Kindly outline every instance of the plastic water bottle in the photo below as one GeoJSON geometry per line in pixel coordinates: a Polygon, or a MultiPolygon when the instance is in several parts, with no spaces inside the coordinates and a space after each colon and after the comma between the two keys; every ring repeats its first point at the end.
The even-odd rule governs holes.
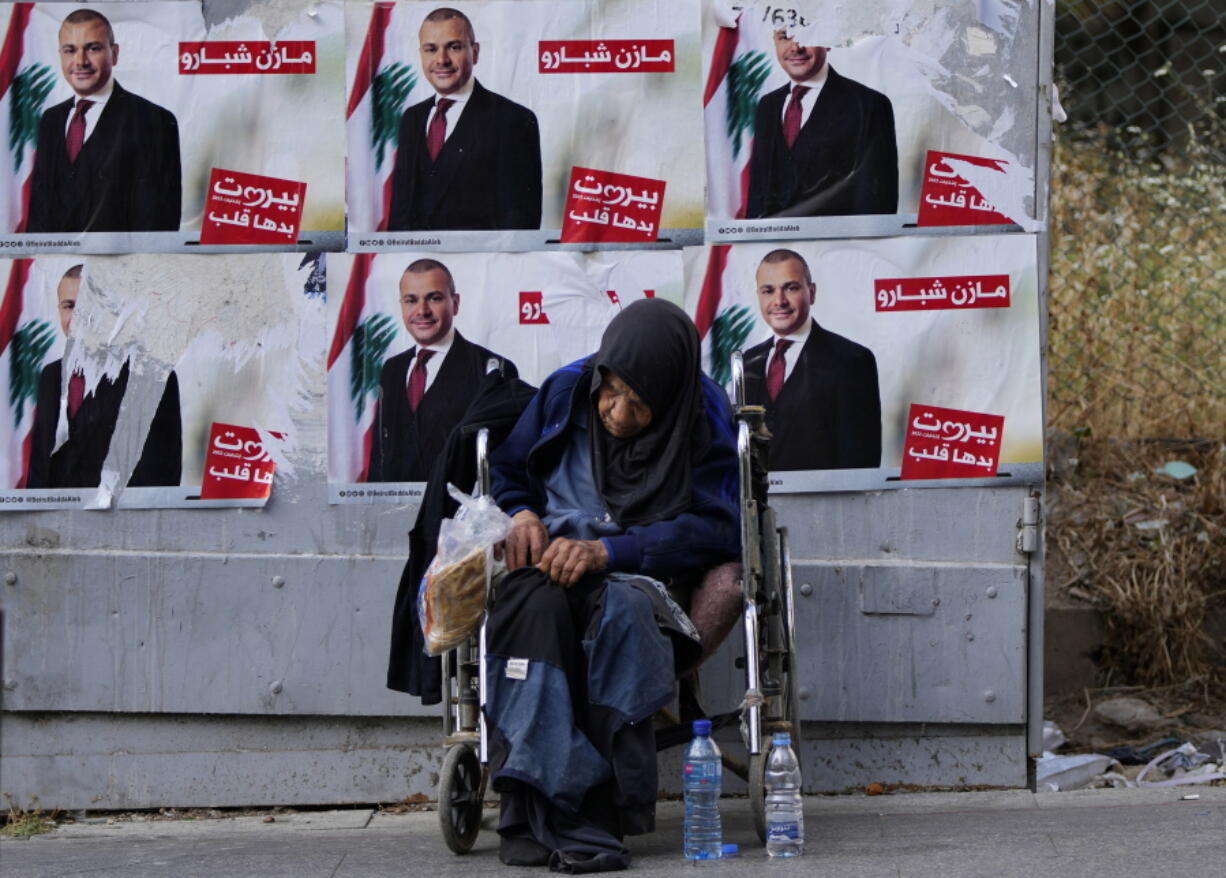
{"type": "Polygon", "coordinates": [[[791,747],[790,735],[786,733],[775,733],[771,752],[767,762],[765,778],[765,814],[767,837],[766,845],[770,857],[793,857],[802,854],[804,833],[800,767],[796,756],[791,747]]]}
{"type": "Polygon", "coordinates": [[[722,783],[721,756],[719,748],[710,738],[711,724],[709,720],[695,720],[693,724],[694,737],[686,751],[683,772],[685,810],[683,848],[684,856],[692,860],[719,859],[722,855],[722,831],[718,805],[722,783]]]}

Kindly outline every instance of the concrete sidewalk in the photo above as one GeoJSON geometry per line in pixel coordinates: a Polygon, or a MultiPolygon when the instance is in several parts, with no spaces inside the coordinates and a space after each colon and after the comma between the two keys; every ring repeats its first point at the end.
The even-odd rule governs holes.
{"type": "MultiPolygon", "coordinates": [[[[1189,878],[1226,875],[1226,788],[1183,787],[1170,789],[1100,790],[1035,794],[1023,791],[806,797],[806,856],[794,861],[769,861],[753,833],[747,799],[723,800],[725,840],[741,844],[739,859],[690,865],[680,857],[682,808],[679,802],[660,803],[656,834],[628,840],[635,857],[633,869],[642,874],[668,874],[695,867],[708,876],[756,875],[821,875],[833,878],[936,876],[989,876],[993,878],[1085,876],[1189,878]]],[[[483,876],[527,874],[528,869],[509,870],[497,861],[497,836],[484,828],[471,855],[452,856],[440,838],[436,813],[387,814],[364,810],[279,814],[273,824],[258,816],[201,820],[76,823],[28,840],[0,840],[0,870],[6,878],[88,875],[92,878],[166,876],[340,878],[483,876]]],[[[497,811],[486,810],[486,826],[491,826],[497,811]]]]}

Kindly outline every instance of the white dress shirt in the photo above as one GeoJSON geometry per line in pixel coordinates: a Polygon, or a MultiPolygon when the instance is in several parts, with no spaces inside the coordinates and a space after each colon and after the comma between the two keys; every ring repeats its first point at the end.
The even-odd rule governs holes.
{"type": "Polygon", "coordinates": [[[426,132],[428,137],[430,125],[437,111],[437,100],[442,99],[448,99],[455,102],[448,107],[444,116],[446,124],[444,142],[450,137],[473,91],[475,83],[475,77],[470,76],[468,82],[456,92],[448,95],[436,93],[436,103],[434,109],[427,115],[426,132]]]}
{"type": "Polygon", "coordinates": [[[87,97],[82,98],[74,92],[72,107],[69,111],[65,128],[65,138],[76,111],[76,107],[80,100],[87,100],[93,102],[84,115],[85,127],[84,138],[83,142],[88,140],[96,126],[103,111],[112,94],[115,82],[112,75],[100,91],[87,97]]]}
{"type": "Polygon", "coordinates": [[[802,327],[794,333],[783,336],[773,336],[771,341],[772,345],[766,364],[766,370],[764,374],[768,375],[771,363],[776,355],[776,349],[775,345],[780,338],[793,342],[784,355],[785,372],[784,383],[788,380],[793,372],[801,350],[807,341],[813,325],[813,320],[811,319],[804,323],[802,327]]]}
{"type": "Polygon", "coordinates": [[[785,119],[788,105],[792,102],[791,91],[795,85],[801,85],[811,89],[800,96],[801,110],[801,129],[807,123],[820,93],[827,79],[829,65],[827,60],[815,75],[805,81],[798,83],[789,81],[789,92],[783,103],[781,121],[785,119]]]}
{"type": "MultiPolygon", "coordinates": [[[[425,385],[423,389],[423,395],[430,387],[438,373],[440,367],[454,341],[455,331],[453,327],[440,343],[417,347],[418,352],[425,350],[433,351],[433,356],[426,361],[423,367],[426,372],[425,385]]],[[[406,394],[408,387],[408,382],[416,365],[417,361],[416,354],[406,374],[406,394]]]]}

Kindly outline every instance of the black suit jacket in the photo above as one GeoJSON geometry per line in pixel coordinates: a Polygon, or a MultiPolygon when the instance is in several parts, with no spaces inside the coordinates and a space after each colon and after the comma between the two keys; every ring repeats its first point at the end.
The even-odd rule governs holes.
{"type": "Polygon", "coordinates": [[[540,229],[542,208],[542,170],[538,122],[532,111],[484,88],[478,81],[460,117],[435,161],[430,160],[426,144],[427,123],[436,99],[430,98],[407,109],[402,117],[392,183],[388,230],[457,230],[540,229]]]}
{"type": "MultiPolygon", "coordinates": [[[[814,322],[805,345],[801,348],[793,370],[773,403],[768,401],[765,378],[767,359],[776,342],[773,338],[745,351],[746,402],[766,406],[766,424],[771,433],[769,469],[775,471],[880,467],[881,454],[881,412],[876,360],[870,349],[820,327],[814,322]]],[[[798,356],[794,346],[784,356],[798,356]]]]}
{"type": "Polygon", "coordinates": [[[756,112],[747,209],[747,217],[856,215],[897,213],[898,194],[898,160],[892,104],[885,95],[842,76],[831,67],[811,113],[789,151],[783,136],[782,115],[791,91],[791,83],[769,93],[759,101],[756,112]]]}
{"type": "Polygon", "coordinates": [[[480,346],[468,341],[456,332],[451,347],[421,400],[416,414],[409,409],[407,397],[407,378],[417,347],[386,360],[381,373],[379,401],[376,413],[376,436],[373,445],[368,482],[408,481],[421,483],[427,480],[452,431],[462,418],[488,371],[491,359],[508,379],[517,378],[517,370],[512,362],[480,346]]]}
{"type": "Polygon", "coordinates": [[[178,230],[180,222],[182,185],[177,121],[171,112],[125,90],[116,82],[111,96],[75,163],[68,162],[65,131],[76,97],[52,107],[42,115],[32,176],[27,232],[101,232],[178,230]]]}
{"type": "MultiPolygon", "coordinates": [[[[62,360],[56,360],[44,368],[40,377],[26,484],[26,488],[89,488],[98,486],[128,381],[129,366],[126,362],[116,380],[101,379],[93,392],[85,396],[75,416],[69,420],[67,441],[53,454],[60,411],[62,375],[62,360]]],[[[147,434],[139,461],[128,481],[129,486],[177,486],[181,478],[182,441],[179,393],[176,375],[172,370],[147,434]]]]}

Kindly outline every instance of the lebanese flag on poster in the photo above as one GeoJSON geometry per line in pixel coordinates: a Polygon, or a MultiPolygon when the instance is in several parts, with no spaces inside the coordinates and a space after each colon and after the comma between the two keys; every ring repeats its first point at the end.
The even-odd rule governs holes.
{"type": "Polygon", "coordinates": [[[770,73],[772,61],[762,51],[747,49],[742,39],[743,29],[753,26],[753,16],[724,17],[730,14],[717,6],[714,11],[723,26],[719,27],[709,64],[703,98],[708,177],[707,182],[708,215],[744,219],[749,185],[749,161],[752,148],[754,115],[758,99],[770,73]]]}
{"type": "Polygon", "coordinates": [[[50,296],[38,294],[47,287],[32,258],[9,260],[3,299],[0,303],[0,489],[24,488],[39,380],[44,365],[62,352],[62,336],[56,324],[57,317],[54,301],[50,296]]]}
{"type": "Polygon", "coordinates": [[[53,91],[61,83],[54,50],[57,43],[56,31],[47,32],[47,16],[33,16],[35,3],[14,3],[9,8],[0,56],[0,178],[5,184],[0,200],[0,232],[24,232],[27,217],[29,190],[39,123],[43,112],[50,104],[53,91]]]}
{"type": "Polygon", "coordinates": [[[369,149],[352,147],[347,156],[348,213],[350,229],[386,231],[388,219],[392,170],[394,166],[400,120],[408,104],[408,95],[422,77],[416,41],[403,43],[385,38],[397,17],[404,14],[394,2],[376,2],[361,50],[347,76],[348,91],[346,109],[347,141],[352,145],[369,144],[369,149]]]}
{"type": "Polygon", "coordinates": [[[328,441],[329,477],[332,482],[364,482],[368,474],[381,369],[388,349],[396,337],[397,329],[393,317],[376,309],[366,291],[375,254],[355,254],[327,358],[328,392],[328,441]]]}
{"type": "Polygon", "coordinates": [[[757,305],[755,291],[751,288],[726,282],[731,245],[713,245],[706,248],[705,256],[700,253],[696,258],[705,259],[706,263],[703,275],[703,281],[697,299],[686,304],[702,339],[702,363],[704,371],[715,381],[731,391],[731,354],[748,346],[757,317],[757,305]]]}

